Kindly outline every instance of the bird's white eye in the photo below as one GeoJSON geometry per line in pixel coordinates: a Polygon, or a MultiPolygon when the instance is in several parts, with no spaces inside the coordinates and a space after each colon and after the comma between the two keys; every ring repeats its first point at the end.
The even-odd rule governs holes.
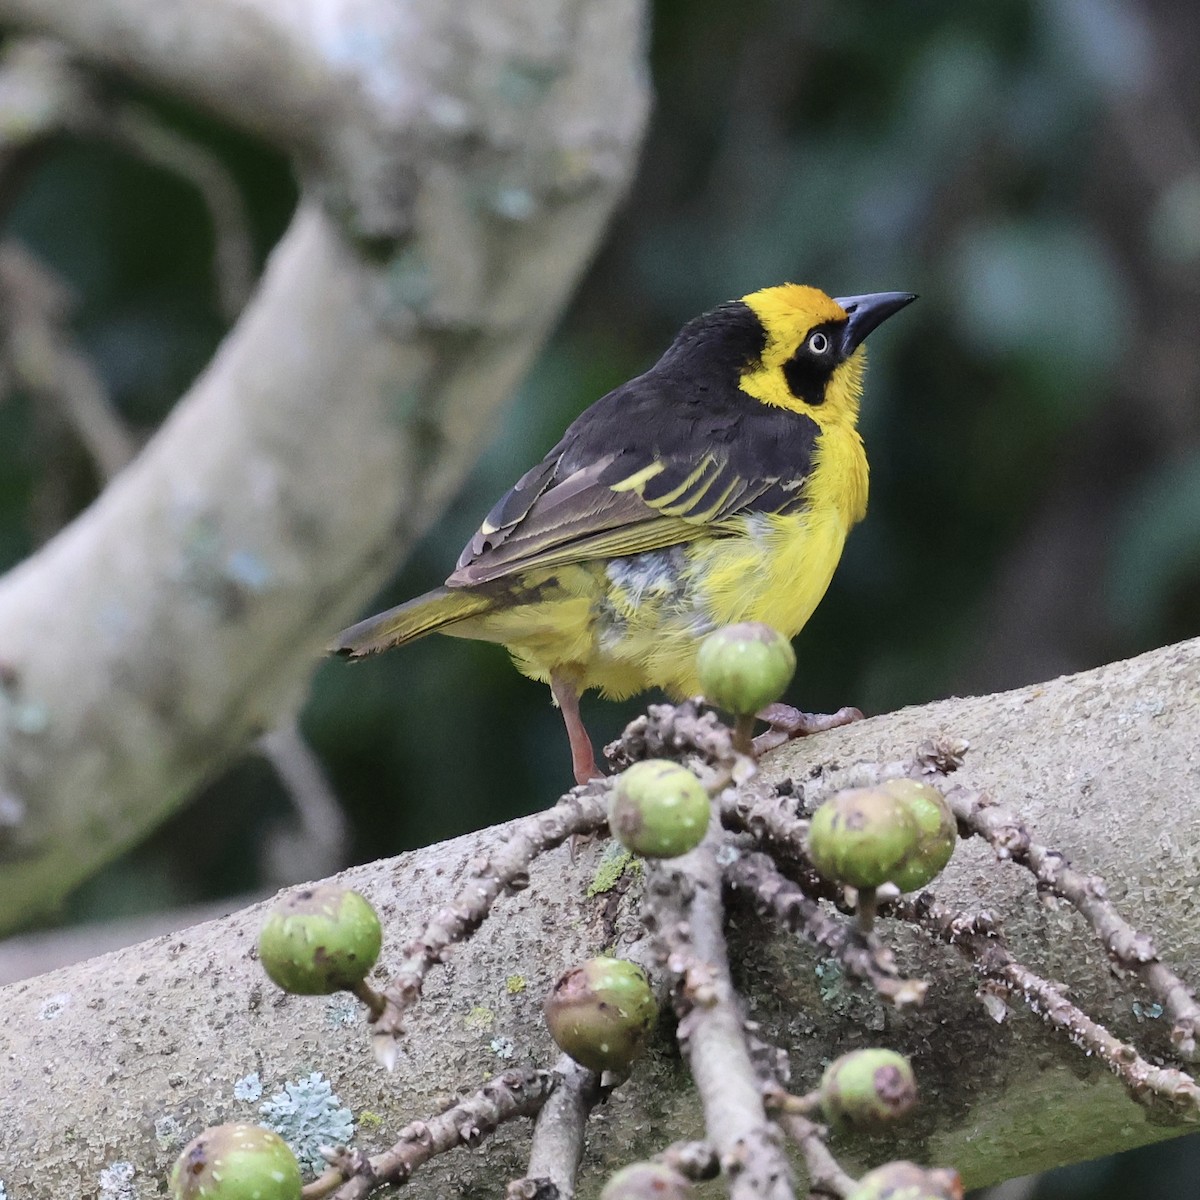
{"type": "Polygon", "coordinates": [[[822,332],[819,331],[811,333],[807,340],[807,347],[810,352],[820,355],[826,353],[829,348],[830,342],[828,336],[822,332]]]}

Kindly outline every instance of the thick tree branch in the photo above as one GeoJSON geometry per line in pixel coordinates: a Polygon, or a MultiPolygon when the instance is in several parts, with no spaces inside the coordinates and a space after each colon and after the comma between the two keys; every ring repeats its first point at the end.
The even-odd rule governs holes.
{"type": "MultiPolygon", "coordinates": [[[[375,1154],[445,1092],[476,1089],[482,1077],[525,1061],[546,1068],[557,1058],[539,1017],[542,999],[556,975],[572,962],[639,935],[632,911],[605,893],[588,897],[605,847],[593,844],[572,861],[565,846],[533,860],[527,888],[501,898],[489,922],[428,979],[421,1001],[408,1013],[398,1069],[389,1076],[374,1064],[365,1017],[354,1001],[285,997],[266,984],[252,950],[261,908],[0,990],[0,1024],[10,1037],[0,1076],[6,1107],[0,1126],[0,1174],[11,1195],[89,1194],[101,1169],[118,1160],[133,1163],[148,1191],[189,1135],[218,1120],[255,1119],[256,1108],[233,1085],[256,1070],[268,1089],[320,1067],[356,1115],[369,1114],[355,1146],[375,1154]]],[[[1189,983],[1200,979],[1200,933],[1194,920],[1200,812],[1191,802],[1200,701],[1199,639],[1088,673],[1008,694],[944,702],[875,719],[789,745],[764,764],[766,776],[835,786],[871,765],[908,759],[927,739],[942,736],[969,741],[964,766],[951,777],[1017,812],[1042,843],[1060,848],[1080,871],[1101,873],[1117,906],[1189,983]]],[[[972,1185],[1136,1145],[1191,1128],[1152,1122],[1108,1072],[1015,1003],[998,1023],[975,995],[976,982],[956,953],[901,922],[881,921],[878,935],[894,947],[904,974],[932,980],[924,1005],[897,1010],[746,906],[728,930],[738,982],[767,1038],[791,1052],[792,1079],[799,1088],[815,1085],[825,1061],[854,1046],[884,1043],[912,1056],[924,1100],[914,1125],[865,1149],[839,1141],[833,1148],[849,1172],[900,1155],[958,1167],[972,1185]]],[[[1003,922],[1012,954],[1150,1060],[1171,1054],[1170,1027],[1135,977],[1115,974],[1085,918],[1061,901],[1038,899],[1027,872],[974,838],[962,842],[935,891],[950,910],[991,910],[1003,922]]],[[[496,854],[504,831],[486,831],[342,876],[373,899],[385,919],[385,948],[377,982],[397,971],[407,942],[496,854]]],[[[580,1189],[587,1194],[597,1173],[700,1132],[695,1094],[666,1040],[613,1096],[588,1147],[580,1189]]],[[[527,1135],[506,1129],[479,1160],[450,1156],[423,1168],[407,1187],[414,1199],[490,1185],[525,1174],[527,1135]]]]}
{"type": "MultiPolygon", "coordinates": [[[[564,301],[629,173],[647,103],[637,0],[574,0],[549,30],[538,23],[546,8],[534,0],[476,0],[448,7],[425,0],[363,4],[343,14],[319,3],[158,5],[113,0],[92,6],[0,4],[0,18],[26,18],[203,99],[216,87],[232,104],[302,125],[295,89],[337,108],[324,90],[354,71],[313,65],[339,28],[393,84],[389,152],[408,163],[401,191],[379,191],[393,240],[365,255],[327,205],[331,168],[316,175],[251,304],[213,361],[150,444],[84,516],[0,583],[0,801],[0,930],[54,904],[79,880],[131,842],[297,703],[328,632],[352,617],[434,515],[481,445],[491,416],[516,384],[564,301]],[[506,86],[507,74],[541,54],[552,59],[536,88],[506,86]]],[[[381,164],[374,125],[356,141],[344,127],[339,154],[361,153],[368,176],[381,164]]],[[[373,225],[366,194],[345,211],[357,229],[373,225]]]]}
{"type": "Polygon", "coordinates": [[[528,155],[522,172],[509,171],[515,148],[531,149],[526,121],[585,64],[597,76],[624,77],[598,109],[586,104],[571,127],[559,128],[585,155],[610,154],[617,175],[623,175],[645,102],[644,82],[631,76],[630,19],[642,5],[626,0],[603,6],[590,0],[512,0],[487,6],[419,0],[115,0],[80,5],[70,0],[0,0],[0,23],[60,38],[88,60],[181,95],[293,152],[310,178],[320,178],[325,194],[360,234],[381,239],[406,235],[414,196],[429,184],[429,149],[450,140],[475,141],[493,152],[495,173],[479,190],[528,192],[536,204],[541,189],[529,173],[561,174],[567,165],[549,152],[528,155]]]}
{"type": "MultiPolygon", "coordinates": [[[[83,5],[66,0],[2,0],[0,19],[7,25],[43,32],[64,41],[90,60],[189,97],[234,123],[256,130],[271,140],[295,148],[306,134],[326,127],[342,106],[336,103],[341,85],[331,42],[338,30],[336,7],[347,11],[351,6],[298,0],[206,0],[202,5],[180,0],[121,0],[83,5]],[[326,38],[318,37],[323,14],[331,25],[326,38]]],[[[341,37],[348,37],[353,27],[344,22],[341,37]]],[[[366,6],[368,24],[376,15],[366,6]]]]}

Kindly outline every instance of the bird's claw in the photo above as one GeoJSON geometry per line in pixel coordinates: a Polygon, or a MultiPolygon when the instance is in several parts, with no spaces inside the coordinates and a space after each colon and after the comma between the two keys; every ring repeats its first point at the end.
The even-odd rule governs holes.
{"type": "Polygon", "coordinates": [[[761,755],[784,744],[791,739],[823,732],[862,720],[864,715],[857,707],[845,706],[831,714],[807,713],[782,703],[773,703],[758,713],[758,719],[769,725],[769,729],[752,740],[756,754],[761,755]]]}

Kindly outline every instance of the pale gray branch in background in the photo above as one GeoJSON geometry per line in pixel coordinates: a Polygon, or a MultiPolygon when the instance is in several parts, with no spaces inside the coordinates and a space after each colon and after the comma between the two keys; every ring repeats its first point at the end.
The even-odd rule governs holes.
{"type": "Polygon", "coordinates": [[[296,711],[328,634],[356,614],[439,510],[487,437],[489,425],[555,321],[630,174],[647,108],[642,5],[635,0],[471,0],[451,6],[432,0],[165,3],[111,0],[86,5],[0,1],[0,20],[60,36],[85,58],[109,62],[238,120],[299,153],[306,195],[248,307],[213,360],[153,439],[83,516],[0,582],[0,787],[10,819],[0,829],[0,930],[56,905],[74,885],[150,829],[279,719],[296,711]],[[352,232],[373,234],[369,255],[352,232]]]}
{"type": "Polygon", "coordinates": [[[100,480],[108,481],[133,459],[138,442],[121,420],[91,362],[72,336],[67,323],[74,300],[68,288],[17,242],[0,242],[0,341],[15,382],[28,389],[41,402],[53,406],[89,454],[100,480]]]}
{"type": "MultiPolygon", "coordinates": [[[[293,149],[315,143],[332,125],[343,120],[370,78],[356,73],[356,61],[366,57],[347,48],[340,63],[338,41],[347,42],[357,33],[363,39],[397,20],[381,12],[387,5],[319,0],[105,0],[81,5],[70,0],[5,0],[0,6],[0,19],[7,25],[56,37],[90,61],[185,96],[235,124],[253,130],[274,143],[293,149]]],[[[369,73],[388,69],[385,59],[369,73]]],[[[411,13],[411,5],[390,6],[411,13]]]]}

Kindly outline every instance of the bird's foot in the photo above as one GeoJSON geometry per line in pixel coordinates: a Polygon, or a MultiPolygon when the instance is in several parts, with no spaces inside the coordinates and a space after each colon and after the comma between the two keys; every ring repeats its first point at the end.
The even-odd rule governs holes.
{"type": "Polygon", "coordinates": [[[598,765],[589,740],[583,753],[578,752],[577,747],[572,744],[572,766],[576,784],[580,786],[585,785],[595,780],[605,778],[606,772],[598,765]]]}
{"type": "Polygon", "coordinates": [[[863,719],[863,713],[855,707],[844,707],[831,714],[805,713],[787,704],[773,703],[758,713],[758,719],[769,725],[769,729],[752,740],[756,754],[760,755],[781,745],[794,738],[815,734],[850,724],[863,719]]]}

